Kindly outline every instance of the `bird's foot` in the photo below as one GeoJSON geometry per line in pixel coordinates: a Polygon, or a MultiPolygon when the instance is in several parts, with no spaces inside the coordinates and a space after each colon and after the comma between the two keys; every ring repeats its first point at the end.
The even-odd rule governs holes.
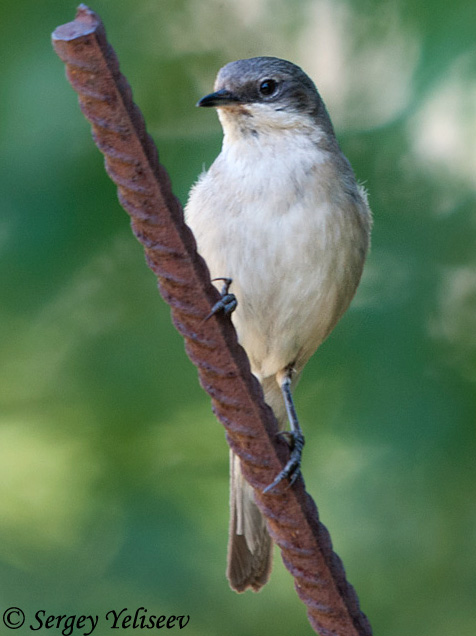
{"type": "Polygon", "coordinates": [[[304,437],[301,431],[283,431],[277,434],[284,437],[285,437],[289,444],[291,449],[290,457],[284,468],[282,469],[273,482],[264,489],[263,493],[269,493],[284,479],[288,481],[288,487],[292,486],[300,474],[300,468],[303,448],[305,443],[304,437]]]}
{"type": "Polygon", "coordinates": [[[235,295],[229,292],[229,288],[232,282],[232,278],[223,278],[219,277],[212,280],[214,281],[219,280],[223,280],[224,284],[221,291],[221,296],[220,300],[215,303],[210,312],[204,319],[203,323],[204,322],[210,319],[214,315],[222,311],[225,315],[229,315],[237,308],[237,301],[235,295]]]}

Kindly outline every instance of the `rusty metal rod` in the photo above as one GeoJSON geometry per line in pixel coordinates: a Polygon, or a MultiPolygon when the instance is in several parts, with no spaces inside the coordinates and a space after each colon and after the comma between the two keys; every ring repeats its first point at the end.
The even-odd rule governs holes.
{"type": "Polygon", "coordinates": [[[264,402],[261,387],[252,374],[246,354],[237,341],[236,333],[229,319],[218,314],[206,322],[202,321],[219,297],[203,259],[197,254],[194,237],[184,221],[181,205],[173,194],[167,172],[159,162],[156,147],[147,132],[142,114],[132,100],[131,88],[120,71],[116,55],[107,41],[104,27],[98,16],[85,5],[80,5],[74,21],[58,27],[52,35],[53,48],[66,66],[67,78],[78,95],[81,109],[91,124],[94,141],[105,157],[106,171],[117,186],[120,203],[131,217],[132,230],[144,247],[147,263],[157,277],[159,290],[171,309],[173,323],[184,337],[187,354],[198,369],[200,383],[212,399],[213,411],[224,426],[229,445],[240,457],[245,477],[253,486],[257,503],[265,516],[271,535],[281,550],[284,563],[295,579],[296,592],[306,605],[309,620],[314,630],[322,636],[371,636],[371,626],[361,610],[355,590],[346,580],[342,562],[333,551],[329,534],[319,520],[315,503],[305,490],[303,479],[299,478],[291,489],[281,483],[272,493],[264,494],[263,490],[285,465],[289,452],[286,444],[277,436],[277,426],[272,411],[264,402]]]}

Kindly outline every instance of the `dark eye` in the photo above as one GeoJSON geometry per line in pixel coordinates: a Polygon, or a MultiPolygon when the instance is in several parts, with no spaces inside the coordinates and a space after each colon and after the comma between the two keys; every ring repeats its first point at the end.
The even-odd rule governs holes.
{"type": "Polygon", "coordinates": [[[267,79],[263,81],[262,81],[259,87],[259,90],[262,96],[269,96],[273,94],[276,90],[277,86],[277,82],[275,80],[271,79],[267,79]]]}

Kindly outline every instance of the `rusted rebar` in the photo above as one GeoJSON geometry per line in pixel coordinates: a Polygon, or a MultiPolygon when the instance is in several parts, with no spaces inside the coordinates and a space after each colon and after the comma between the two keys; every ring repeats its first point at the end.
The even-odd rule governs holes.
{"type": "Polygon", "coordinates": [[[281,549],[283,561],[295,579],[296,592],[306,605],[311,626],[322,636],[370,636],[372,631],[366,616],[360,611],[358,599],[352,586],[347,582],[341,561],[333,551],[328,531],[319,521],[316,506],[305,490],[302,477],[290,489],[283,483],[267,495],[263,491],[285,465],[289,452],[285,443],[276,436],[277,426],[271,410],[264,402],[261,387],[252,374],[245,352],[238,344],[235,331],[229,319],[219,314],[207,321],[203,320],[220,296],[211,283],[207,267],[197,252],[194,238],[184,221],[181,205],[173,194],[167,172],[159,162],[155,145],[146,131],[144,119],[133,101],[130,86],[120,72],[117,57],[107,41],[104,28],[98,16],[84,5],[80,5],[74,21],[57,28],[52,36],[54,49],[65,64],[67,77],[79,97],[80,109],[91,123],[94,141],[105,156],[106,171],[117,186],[120,202],[130,216],[133,232],[144,247],[147,263],[157,277],[161,294],[170,306],[174,324],[184,337],[187,354],[197,367],[201,384],[211,397],[214,412],[225,428],[229,445],[241,459],[244,475],[254,488],[256,501],[266,518],[270,534],[281,549]]]}

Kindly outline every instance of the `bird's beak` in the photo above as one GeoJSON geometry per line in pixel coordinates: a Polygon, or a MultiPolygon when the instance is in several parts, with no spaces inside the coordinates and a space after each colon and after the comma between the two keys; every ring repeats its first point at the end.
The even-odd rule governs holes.
{"type": "Polygon", "coordinates": [[[225,89],[220,90],[205,96],[198,101],[197,106],[200,107],[220,107],[232,104],[235,104],[240,100],[229,91],[225,89]]]}

